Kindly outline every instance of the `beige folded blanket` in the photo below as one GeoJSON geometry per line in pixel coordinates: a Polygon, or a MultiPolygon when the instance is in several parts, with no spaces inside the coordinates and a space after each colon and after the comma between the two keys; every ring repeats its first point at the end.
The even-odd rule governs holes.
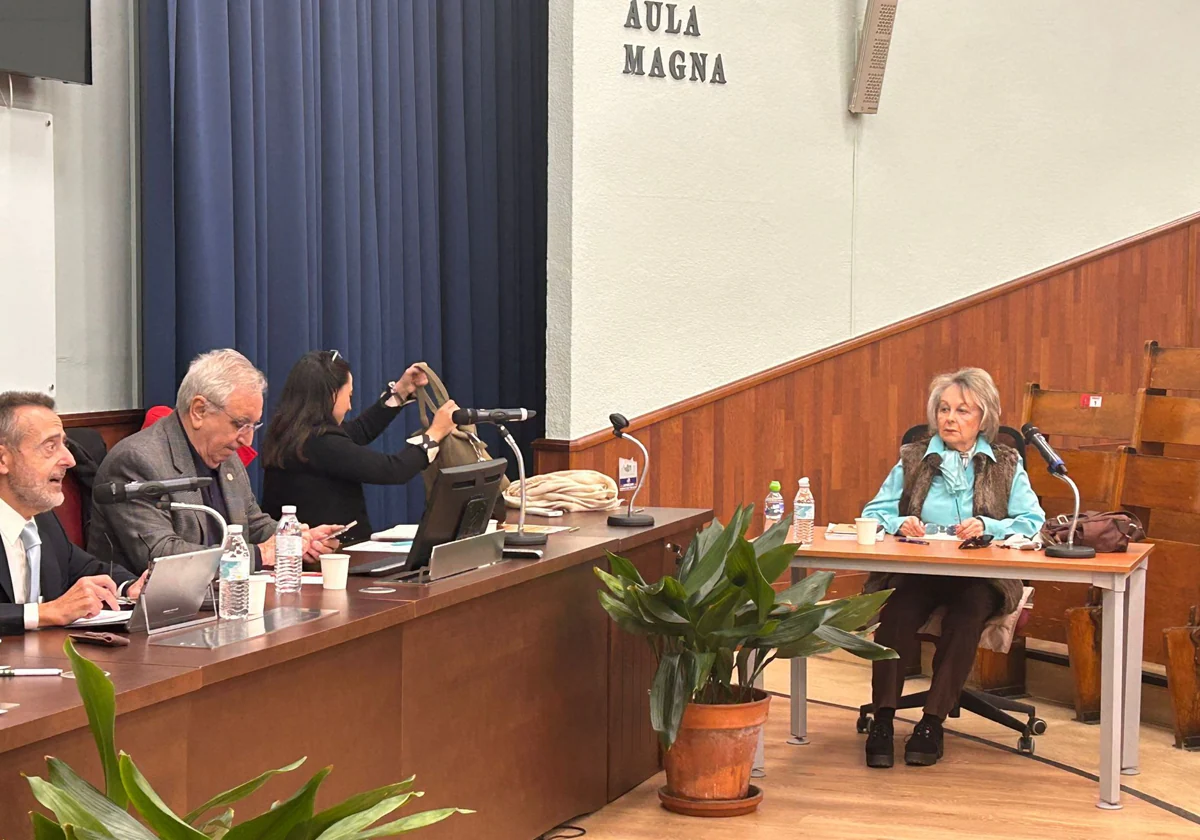
{"type": "MultiPolygon", "coordinates": [[[[608,475],[593,470],[569,470],[528,477],[525,482],[527,507],[560,510],[566,512],[612,510],[620,506],[616,481],[608,475]]],[[[513,482],[504,491],[503,495],[508,508],[520,508],[520,482],[513,482]]]]}

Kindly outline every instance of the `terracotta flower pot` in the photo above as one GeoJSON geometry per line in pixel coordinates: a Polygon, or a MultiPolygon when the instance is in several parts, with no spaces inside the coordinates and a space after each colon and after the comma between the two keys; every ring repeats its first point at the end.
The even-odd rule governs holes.
{"type": "Polygon", "coordinates": [[[667,780],[667,791],[674,796],[696,800],[742,800],[748,796],[751,771],[759,735],[768,716],[770,697],[763,691],[755,690],[753,703],[718,705],[689,704],[685,711],[676,741],[664,758],[667,780]]]}

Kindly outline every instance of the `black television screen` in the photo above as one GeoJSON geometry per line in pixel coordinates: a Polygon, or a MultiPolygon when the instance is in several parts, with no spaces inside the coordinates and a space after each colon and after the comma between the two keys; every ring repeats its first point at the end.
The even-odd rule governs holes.
{"type": "Polygon", "coordinates": [[[92,83],[90,0],[0,0],[0,73],[8,73],[88,84],[92,83]]]}

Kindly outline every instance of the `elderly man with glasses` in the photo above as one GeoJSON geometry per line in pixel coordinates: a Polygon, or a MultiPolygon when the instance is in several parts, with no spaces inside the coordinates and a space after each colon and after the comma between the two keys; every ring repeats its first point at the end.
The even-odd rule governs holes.
{"type": "MultiPolygon", "coordinates": [[[[175,410],[169,417],[119,442],[100,466],[95,484],[140,482],[185,477],[212,477],[213,483],[203,489],[170,494],[171,501],[208,505],[222,514],[230,524],[241,524],[248,543],[255,546],[260,566],[273,567],[276,522],[259,508],[238,450],[252,442],[255,431],[261,427],[266,379],[242,354],[228,348],[204,353],[193,361],[178,390],[175,410]]],[[[89,551],[103,560],[113,560],[141,573],[152,558],[189,552],[220,543],[219,525],[202,513],[185,510],[161,510],[148,501],[139,500],[95,507],[88,534],[89,551]]],[[[313,557],[334,547],[329,536],[337,524],[326,524],[306,532],[305,549],[313,557]]]]}

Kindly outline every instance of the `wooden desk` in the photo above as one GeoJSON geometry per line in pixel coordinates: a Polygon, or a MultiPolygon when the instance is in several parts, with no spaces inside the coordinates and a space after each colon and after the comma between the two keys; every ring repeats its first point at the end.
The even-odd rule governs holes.
{"type": "MultiPolygon", "coordinates": [[[[332,616],[213,651],[149,645],[146,635],[132,635],[129,648],[79,648],[112,675],[117,691],[117,747],[129,751],[169,805],[181,814],[221,790],[307,754],[307,764],[287,779],[274,780],[237,810],[242,815],[262,811],[323,766],[335,765],[317,803],[324,807],[348,795],[417,774],[421,810],[455,805],[479,811],[425,830],[430,839],[468,836],[528,840],[579,814],[596,810],[659,770],[645,692],[653,675],[652,662],[626,656],[628,643],[599,606],[593,566],[605,562],[606,551],[621,551],[649,570],[668,568],[670,542],[685,544],[712,512],[658,510],[656,526],[611,537],[591,531],[606,528],[584,517],[579,532],[551,536],[541,561],[510,561],[423,587],[395,586],[396,592],[370,596],[358,590],[377,581],[353,579],[344,593],[307,586],[287,603],[339,611],[332,616]]],[[[22,773],[45,776],[44,755],[62,757],[95,784],[103,778],[74,682],[54,678],[0,680],[0,701],[21,704],[0,718],[0,838],[30,838],[27,811],[36,806],[22,773]]],[[[64,667],[64,631],[44,631],[2,639],[0,661],[17,666],[64,667]]]]}
{"type": "MultiPolygon", "coordinates": [[[[859,546],[855,541],[827,540],[819,530],[811,547],[798,550],[792,565],[794,575],[802,568],[1085,583],[1103,590],[1102,689],[1099,808],[1119,808],[1120,774],[1137,775],[1141,695],[1141,661],[1147,558],[1154,546],[1146,543],[1130,545],[1127,553],[1101,554],[1086,560],[1055,559],[1044,554],[991,547],[974,550],[960,550],[958,541],[929,540],[929,545],[902,543],[890,536],[872,546],[859,546]]],[[[791,659],[792,736],[800,743],[807,742],[806,712],[806,661],[791,659]]]]}

